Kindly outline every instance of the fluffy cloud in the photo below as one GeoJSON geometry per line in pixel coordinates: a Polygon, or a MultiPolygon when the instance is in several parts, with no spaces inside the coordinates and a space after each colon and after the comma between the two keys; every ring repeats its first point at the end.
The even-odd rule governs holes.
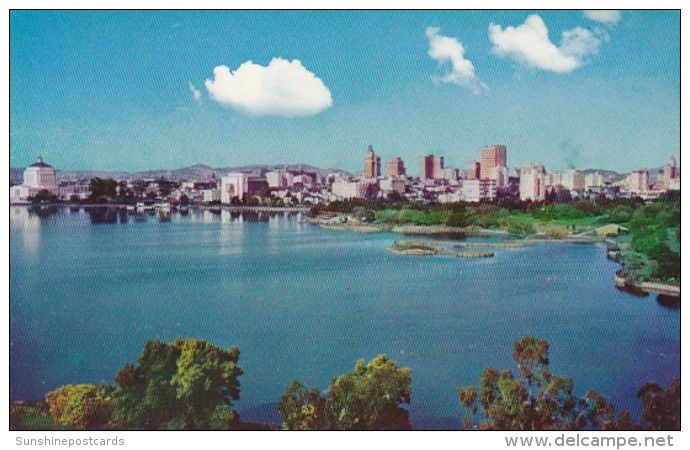
{"type": "Polygon", "coordinates": [[[281,58],[273,58],[267,66],[262,66],[249,61],[242,64],[234,71],[223,65],[215,67],[213,71],[214,79],[205,81],[205,86],[211,98],[221,104],[228,105],[251,115],[268,115],[288,117],[308,116],[317,114],[332,106],[331,93],[322,80],[303,66],[299,60],[288,61],[281,58]]]}
{"type": "Polygon", "coordinates": [[[188,87],[193,96],[194,100],[198,102],[202,101],[201,100],[201,93],[190,81],[188,84],[188,87]]]}
{"type": "Polygon", "coordinates": [[[458,85],[468,89],[477,94],[486,89],[486,85],[479,80],[475,73],[475,69],[471,61],[464,57],[465,49],[461,42],[455,38],[439,35],[440,29],[435,27],[428,27],[426,30],[426,35],[429,41],[429,48],[428,53],[430,57],[440,64],[446,63],[450,63],[450,70],[437,80],[444,83],[450,83],[458,85]]]}
{"type": "Polygon", "coordinates": [[[584,14],[588,19],[608,25],[615,25],[620,21],[621,15],[620,11],[616,10],[585,10],[584,14]]]}
{"type": "Polygon", "coordinates": [[[523,24],[516,27],[509,26],[504,29],[499,25],[489,24],[489,38],[493,45],[492,51],[499,56],[508,57],[531,68],[540,69],[560,73],[569,73],[583,65],[588,57],[597,54],[600,44],[606,37],[602,31],[593,32],[587,29],[579,27],[563,32],[559,47],[550,41],[547,27],[539,15],[530,15],[523,24]]]}

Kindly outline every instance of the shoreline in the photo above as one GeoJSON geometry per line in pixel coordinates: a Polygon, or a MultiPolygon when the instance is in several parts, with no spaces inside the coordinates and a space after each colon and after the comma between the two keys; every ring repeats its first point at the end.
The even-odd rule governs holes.
{"type": "MultiPolygon", "coordinates": [[[[301,213],[307,212],[312,208],[306,207],[279,207],[257,206],[225,205],[188,205],[183,207],[175,206],[174,209],[178,211],[182,208],[190,210],[212,210],[216,209],[236,211],[276,212],[288,212],[301,213]]],[[[13,203],[9,207],[30,207],[35,206],[48,208],[53,207],[62,208],[66,207],[93,208],[104,208],[125,209],[135,205],[119,204],[93,204],[71,203],[48,203],[36,205],[29,203],[21,203],[23,204],[13,203]]],[[[150,207],[145,212],[156,210],[150,207]]]]}
{"type": "MultiPolygon", "coordinates": [[[[554,237],[541,233],[537,233],[529,235],[520,235],[504,230],[485,229],[476,227],[465,228],[436,225],[429,226],[415,225],[390,226],[374,223],[367,224],[353,223],[325,223],[318,219],[311,219],[304,222],[316,225],[326,230],[359,232],[368,233],[387,232],[397,234],[401,236],[450,237],[449,234],[457,234],[458,238],[454,240],[431,240],[431,244],[423,243],[430,248],[396,248],[398,244],[413,244],[419,241],[409,240],[400,240],[385,249],[388,253],[405,256],[417,256],[454,255],[458,257],[494,257],[494,252],[474,252],[470,250],[455,252],[437,248],[436,245],[448,245],[458,248],[520,248],[528,246],[547,243],[566,244],[592,244],[606,247],[609,239],[605,237],[594,237],[578,235],[569,235],[554,237]],[[515,237],[502,242],[461,242],[461,240],[470,237],[497,237],[495,236],[515,237]]],[[[631,289],[653,294],[663,295],[675,298],[680,298],[680,287],[655,280],[649,280],[638,283],[634,283],[615,274],[612,281],[620,289],[631,289]]]]}

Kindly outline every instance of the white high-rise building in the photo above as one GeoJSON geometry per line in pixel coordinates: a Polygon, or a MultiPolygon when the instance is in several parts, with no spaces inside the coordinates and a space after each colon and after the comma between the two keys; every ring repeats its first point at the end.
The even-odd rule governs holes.
{"type": "Polygon", "coordinates": [[[604,186],[604,178],[600,173],[596,172],[589,174],[585,175],[585,188],[595,188],[604,186]]]}
{"type": "Polygon", "coordinates": [[[647,192],[649,189],[649,175],[648,171],[644,170],[636,170],[631,173],[626,179],[625,183],[626,187],[629,192],[638,193],[647,192]]]}
{"type": "Polygon", "coordinates": [[[545,199],[545,169],[543,165],[538,163],[534,163],[523,167],[520,171],[520,176],[519,191],[521,200],[528,200],[537,201],[545,199]]]}
{"type": "Polygon", "coordinates": [[[233,198],[236,197],[241,201],[244,199],[244,194],[248,192],[249,182],[249,175],[244,173],[231,173],[221,179],[221,202],[225,204],[230,204],[233,198]]]}
{"type": "Polygon", "coordinates": [[[562,176],[562,185],[568,189],[577,191],[581,191],[585,189],[585,175],[577,170],[572,169],[565,172],[562,176]]]}
{"type": "Polygon", "coordinates": [[[266,172],[266,179],[270,188],[276,188],[281,189],[286,188],[292,186],[293,176],[291,173],[285,170],[278,170],[274,171],[266,172]]]}
{"type": "Polygon", "coordinates": [[[562,172],[558,171],[555,171],[545,176],[545,185],[548,186],[552,186],[563,185],[563,176],[562,172]]]}

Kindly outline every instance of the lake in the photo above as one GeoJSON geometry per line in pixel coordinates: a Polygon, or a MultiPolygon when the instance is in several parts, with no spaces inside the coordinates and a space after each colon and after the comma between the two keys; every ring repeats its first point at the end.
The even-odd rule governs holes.
{"type": "Polygon", "coordinates": [[[10,207],[10,399],[35,401],[62,384],[113,383],[116,372],[128,362],[135,362],[147,339],[170,341],[177,337],[201,338],[221,347],[240,346],[241,398],[235,405],[243,421],[279,421],[274,405],[291,380],[298,379],[325,390],[333,378],[352,369],[356,361],[385,354],[412,370],[411,420],[415,428],[458,428],[463,414],[455,392],[459,385],[477,384],[484,367],[512,368],[512,343],[528,334],[549,340],[552,372],[573,377],[579,395],[593,388],[614,402],[617,408],[640,413],[635,390],[652,379],[664,386],[680,374],[680,309],[657,301],[656,296],[638,298],[615,289],[612,278],[619,265],[607,259],[605,250],[597,245],[541,244],[519,248],[497,248],[494,258],[468,259],[449,256],[417,257],[396,255],[385,251],[400,235],[327,230],[298,222],[297,215],[192,211],[185,216],[174,212],[166,222],[154,215],[112,214],[66,208],[36,214],[25,207],[10,207]]]}

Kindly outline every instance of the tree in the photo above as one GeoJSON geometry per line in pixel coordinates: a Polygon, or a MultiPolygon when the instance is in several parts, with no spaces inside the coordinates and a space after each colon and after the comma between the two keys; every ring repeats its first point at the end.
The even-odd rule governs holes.
{"type": "Polygon", "coordinates": [[[79,385],[66,385],[48,393],[45,398],[49,413],[58,423],[71,429],[89,430],[109,428],[113,409],[112,398],[113,387],[102,385],[81,384],[79,385]]]}
{"type": "Polygon", "coordinates": [[[186,339],[176,339],[172,345],[153,340],[147,343],[137,365],[128,364],[117,373],[113,420],[115,427],[126,429],[227,429],[240,420],[232,407],[232,400],[239,399],[240,390],[238,378],[244,372],[238,365],[239,349],[235,347],[226,351],[202,340],[186,339]]]}
{"type": "Polygon", "coordinates": [[[322,422],[325,415],[325,411],[326,399],[321,396],[318,387],[308,391],[305,385],[298,380],[294,380],[286,389],[280,400],[277,409],[284,422],[284,427],[290,430],[316,430],[321,428],[322,422]]]}
{"type": "Polygon", "coordinates": [[[39,191],[36,195],[31,198],[32,203],[34,203],[53,202],[57,200],[57,196],[48,190],[43,189],[39,191]]]}
{"type": "Polygon", "coordinates": [[[515,343],[513,355],[518,371],[517,376],[509,370],[501,371],[489,367],[484,370],[478,390],[471,386],[458,388],[458,397],[460,402],[468,411],[464,419],[465,428],[470,427],[477,412],[480,411],[486,419],[478,425],[482,429],[519,430],[560,430],[581,429],[587,426],[610,428],[614,420],[612,407],[604,398],[594,391],[588,391],[584,398],[578,398],[573,394],[574,384],[571,378],[554,375],[549,372],[549,345],[547,341],[528,336],[515,343]]]}
{"type": "Polygon", "coordinates": [[[680,430],[680,379],[674,379],[666,390],[662,389],[657,383],[651,382],[645,384],[637,391],[637,397],[643,402],[642,419],[642,425],[644,429],[653,430],[680,430]]]}
{"type": "Polygon", "coordinates": [[[411,430],[408,413],[401,405],[410,402],[411,388],[410,368],[398,368],[395,362],[380,354],[367,364],[364,360],[358,361],[353,371],[336,378],[333,382],[326,395],[322,396],[316,387],[309,392],[302,383],[295,381],[285,390],[277,409],[284,421],[284,427],[290,429],[353,430],[411,430]]]}
{"type": "Polygon", "coordinates": [[[109,200],[117,194],[117,189],[118,185],[117,181],[110,179],[102,179],[97,177],[90,180],[91,200],[100,202],[109,200]]]}

